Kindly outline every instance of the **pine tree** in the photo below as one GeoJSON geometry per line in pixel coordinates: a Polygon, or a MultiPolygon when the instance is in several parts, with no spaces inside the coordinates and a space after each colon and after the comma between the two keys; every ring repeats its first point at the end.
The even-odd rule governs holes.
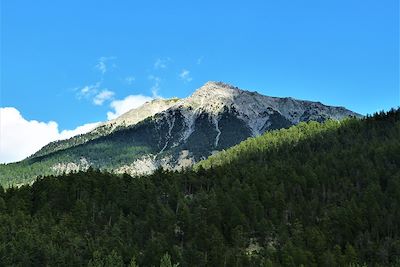
{"type": "Polygon", "coordinates": [[[129,266],[130,267],[139,267],[139,266],[136,262],[136,258],[134,255],[131,259],[129,266]]]}
{"type": "Polygon", "coordinates": [[[179,266],[178,262],[177,264],[173,264],[170,256],[167,251],[162,257],[160,263],[160,267],[177,267],[179,266]]]}

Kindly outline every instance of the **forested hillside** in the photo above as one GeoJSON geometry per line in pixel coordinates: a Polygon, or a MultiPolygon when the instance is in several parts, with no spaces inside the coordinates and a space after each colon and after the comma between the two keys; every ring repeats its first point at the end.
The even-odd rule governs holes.
{"type": "Polygon", "coordinates": [[[400,110],[393,110],[362,119],[347,119],[341,122],[334,121],[301,123],[288,129],[278,130],[245,141],[198,164],[195,169],[182,172],[171,172],[160,170],[149,176],[131,177],[127,175],[119,176],[90,169],[86,172],[71,173],[61,176],[40,178],[32,186],[26,185],[19,188],[0,189],[0,265],[7,266],[148,266],[171,266],[168,256],[181,266],[400,266],[400,110]]]}

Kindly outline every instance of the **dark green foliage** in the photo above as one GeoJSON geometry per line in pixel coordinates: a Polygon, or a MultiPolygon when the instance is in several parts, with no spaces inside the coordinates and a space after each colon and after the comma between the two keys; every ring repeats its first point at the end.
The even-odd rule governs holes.
{"type": "Polygon", "coordinates": [[[170,266],[174,263],[184,266],[365,266],[396,266],[400,261],[400,110],[393,110],[360,120],[349,119],[340,123],[334,121],[302,123],[285,130],[274,131],[246,141],[199,164],[195,171],[177,172],[158,171],[150,176],[142,177],[118,176],[90,169],[86,172],[73,173],[61,176],[40,178],[33,184],[4,190],[0,187],[0,266],[135,266],[170,266]]]}
{"type": "Polygon", "coordinates": [[[178,264],[172,264],[170,255],[167,253],[161,258],[160,267],[177,267],[180,265],[178,264]]]}

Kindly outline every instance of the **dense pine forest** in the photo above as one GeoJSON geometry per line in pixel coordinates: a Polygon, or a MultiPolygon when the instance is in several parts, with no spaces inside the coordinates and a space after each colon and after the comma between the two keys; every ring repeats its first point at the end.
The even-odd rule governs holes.
{"type": "Polygon", "coordinates": [[[180,172],[156,171],[153,175],[140,177],[120,176],[91,169],[86,172],[71,173],[56,177],[51,176],[37,179],[35,183],[15,188],[0,188],[0,266],[237,266],[400,266],[400,109],[360,119],[351,118],[340,122],[334,121],[301,123],[288,129],[272,131],[256,138],[249,139],[198,164],[194,169],[180,172]]]}

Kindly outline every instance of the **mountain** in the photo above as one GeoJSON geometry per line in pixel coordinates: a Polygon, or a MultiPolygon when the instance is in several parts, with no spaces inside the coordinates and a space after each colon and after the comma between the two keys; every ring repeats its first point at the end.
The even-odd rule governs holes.
{"type": "Polygon", "coordinates": [[[110,134],[115,131],[121,129],[125,128],[138,123],[143,120],[167,109],[174,105],[179,99],[177,98],[170,99],[157,99],[147,102],[138,108],[129,111],[114,119],[104,122],[88,133],[76,136],[71,138],[67,140],[55,141],[50,143],[42,148],[37,152],[30,156],[29,158],[33,158],[49,154],[53,152],[82,144],[94,139],[110,134]]]}
{"type": "Polygon", "coordinates": [[[41,178],[32,184],[5,190],[0,187],[0,255],[1,266],[135,266],[134,261],[140,266],[173,266],[160,264],[160,258],[168,258],[182,266],[400,266],[400,109],[360,119],[351,118],[341,121],[303,122],[289,128],[271,131],[216,154],[201,162],[193,169],[177,172],[158,170],[151,175],[133,179],[128,175],[116,175],[91,169],[86,171],[41,178]]]}
{"type": "Polygon", "coordinates": [[[0,166],[0,179],[3,184],[26,182],[32,181],[35,175],[54,174],[86,169],[90,166],[97,168],[111,170],[117,173],[143,174],[152,172],[160,167],[175,170],[188,167],[216,152],[231,147],[250,137],[254,137],[271,130],[289,127],[303,121],[316,121],[320,122],[330,119],[339,120],[349,116],[361,116],[342,107],[333,107],[324,105],[320,103],[289,98],[271,97],[248,91],[220,82],[208,82],[197,90],[190,96],[184,99],[154,100],[128,112],[115,119],[104,123],[89,133],[66,140],[51,143],[22,162],[0,166]]]}

